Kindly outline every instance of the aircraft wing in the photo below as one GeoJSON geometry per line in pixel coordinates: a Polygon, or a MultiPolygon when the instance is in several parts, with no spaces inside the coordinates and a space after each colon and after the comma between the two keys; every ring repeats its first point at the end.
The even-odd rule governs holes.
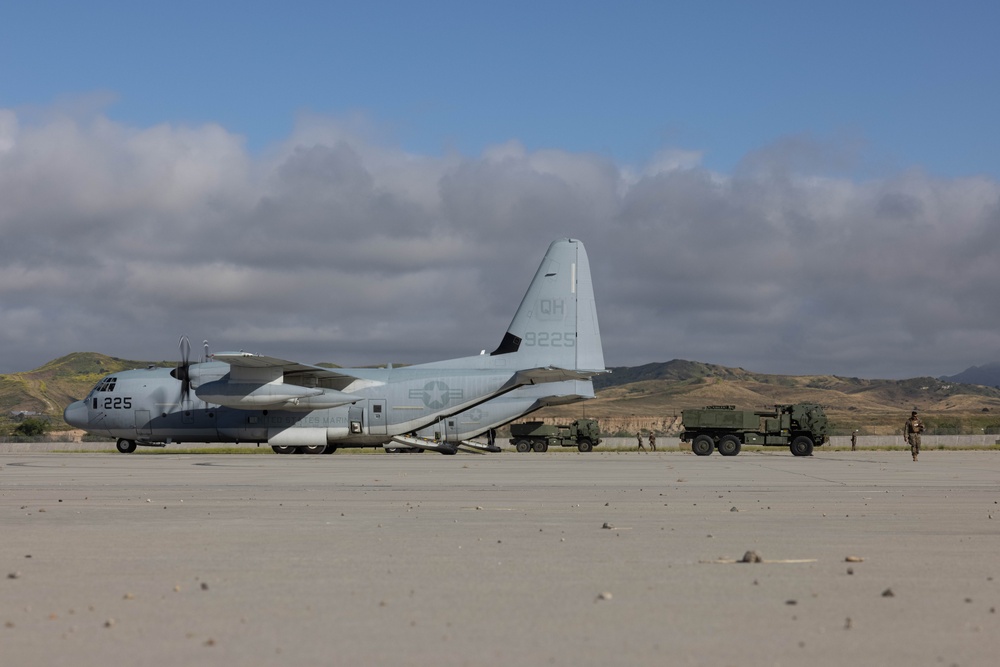
{"type": "Polygon", "coordinates": [[[286,379],[300,382],[308,378],[314,378],[320,386],[341,391],[359,378],[342,370],[309,365],[273,357],[242,352],[225,352],[212,355],[213,359],[229,364],[234,381],[252,381],[263,376],[277,377],[278,373],[286,379]]]}
{"type": "Polygon", "coordinates": [[[228,364],[231,369],[227,377],[198,385],[195,390],[197,396],[207,402],[238,409],[263,409],[312,410],[329,408],[359,401],[359,395],[342,391],[359,379],[355,376],[329,369],[276,358],[242,352],[226,352],[213,355],[213,359],[228,364]]]}

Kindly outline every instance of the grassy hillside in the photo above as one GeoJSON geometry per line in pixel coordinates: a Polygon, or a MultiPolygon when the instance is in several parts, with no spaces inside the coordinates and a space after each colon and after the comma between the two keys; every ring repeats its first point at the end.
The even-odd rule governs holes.
{"type": "Polygon", "coordinates": [[[28,411],[44,413],[60,419],[63,410],[70,402],[83,398],[101,377],[107,374],[135,368],[143,368],[151,364],[161,366],[173,366],[171,362],[151,362],[119,359],[96,353],[74,353],[52,361],[33,371],[0,375],[0,413],[4,416],[16,411],[28,411]]]}

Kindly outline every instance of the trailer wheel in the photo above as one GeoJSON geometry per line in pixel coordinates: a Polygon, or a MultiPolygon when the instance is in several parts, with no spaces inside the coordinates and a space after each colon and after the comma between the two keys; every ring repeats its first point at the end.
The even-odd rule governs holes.
{"type": "Polygon", "coordinates": [[[735,456],[739,454],[741,450],[741,443],[737,436],[731,434],[722,437],[719,442],[718,447],[720,453],[724,456],[735,456]]]}
{"type": "Polygon", "coordinates": [[[578,443],[578,450],[581,452],[588,452],[592,451],[593,447],[592,443],[589,439],[583,438],[578,443]]]}
{"type": "Polygon", "coordinates": [[[121,453],[125,454],[134,452],[137,446],[135,442],[130,440],[124,439],[118,439],[116,445],[117,450],[121,453]]]}
{"type": "Polygon", "coordinates": [[[791,453],[796,456],[811,456],[813,452],[814,446],[812,439],[807,436],[799,436],[794,438],[790,446],[791,453]]]}
{"type": "Polygon", "coordinates": [[[705,435],[700,435],[695,437],[692,443],[692,451],[699,456],[707,456],[711,454],[715,447],[715,444],[711,436],[705,435]]]}
{"type": "Polygon", "coordinates": [[[516,441],[515,446],[516,451],[520,453],[526,453],[531,451],[531,443],[524,439],[516,441]]]}

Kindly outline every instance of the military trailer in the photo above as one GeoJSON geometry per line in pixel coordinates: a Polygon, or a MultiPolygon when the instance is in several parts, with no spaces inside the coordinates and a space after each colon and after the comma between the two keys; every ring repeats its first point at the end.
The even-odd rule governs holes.
{"type": "Polygon", "coordinates": [[[511,425],[511,437],[510,442],[520,454],[531,451],[540,452],[546,452],[549,446],[577,447],[580,452],[588,452],[601,442],[598,421],[591,419],[579,419],[567,425],[548,425],[540,421],[534,421],[511,425]]]}
{"type": "Polygon", "coordinates": [[[701,409],[691,409],[682,411],[683,432],[681,436],[682,442],[691,442],[692,451],[699,456],[709,456],[716,448],[723,456],[736,456],[744,445],[788,446],[794,456],[810,456],[814,448],[828,441],[829,424],[823,408],[816,404],[775,405],[774,410],[755,411],[751,410],[738,410],[733,406],[711,406],[701,409]]]}

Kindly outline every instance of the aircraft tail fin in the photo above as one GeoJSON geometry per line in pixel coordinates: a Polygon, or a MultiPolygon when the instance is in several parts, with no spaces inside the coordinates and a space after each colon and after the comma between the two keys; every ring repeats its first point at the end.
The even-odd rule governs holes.
{"type": "Polygon", "coordinates": [[[516,313],[499,346],[490,355],[497,359],[511,354],[510,361],[518,368],[545,367],[603,372],[605,366],[588,256],[582,242],[574,239],[559,239],[550,245],[516,313]]]}

